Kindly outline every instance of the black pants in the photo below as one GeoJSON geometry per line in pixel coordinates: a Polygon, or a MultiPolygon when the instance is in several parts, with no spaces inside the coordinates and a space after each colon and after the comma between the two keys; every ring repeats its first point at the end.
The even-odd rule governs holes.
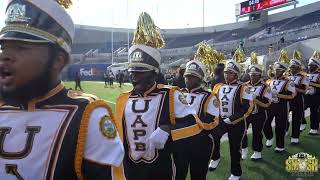
{"type": "Polygon", "coordinates": [[[113,86],[113,79],[110,79],[109,81],[109,85],[112,86],[113,86]]]}
{"type": "MultiPolygon", "coordinates": [[[[247,124],[247,128],[248,128],[250,123],[252,124],[252,136],[253,134],[252,143],[252,148],[254,151],[261,152],[263,148],[262,140],[263,138],[262,132],[267,116],[266,111],[262,111],[264,112],[258,112],[260,113],[250,115],[246,120],[247,124]]],[[[248,146],[248,141],[247,134],[246,132],[242,141],[242,148],[247,148],[248,146]]]]}
{"type": "Polygon", "coordinates": [[[109,83],[109,79],[107,78],[104,79],[105,84],[105,88],[109,83]]]}
{"type": "Polygon", "coordinates": [[[213,149],[213,141],[208,135],[204,134],[199,135],[183,140],[176,141],[174,147],[174,160],[176,168],[176,180],[185,180],[187,176],[189,168],[190,167],[191,180],[206,180],[207,178],[208,166],[211,156],[213,149]]]}
{"type": "Polygon", "coordinates": [[[75,89],[76,90],[78,90],[78,87],[82,92],[81,83],[80,82],[76,82],[75,89]]]}
{"type": "Polygon", "coordinates": [[[130,160],[127,158],[124,159],[124,170],[126,178],[126,180],[169,180],[173,179],[174,175],[173,164],[173,159],[170,155],[170,157],[165,157],[161,156],[163,157],[158,157],[158,158],[155,162],[151,163],[143,163],[145,162],[138,163],[134,163],[130,160]]]}
{"type": "Polygon", "coordinates": [[[294,99],[290,101],[290,111],[292,111],[292,133],[291,137],[294,138],[299,138],[300,134],[300,127],[304,113],[304,100],[302,95],[297,95],[294,99]]]}
{"type": "Polygon", "coordinates": [[[235,125],[227,125],[223,122],[220,122],[218,128],[217,126],[217,131],[223,132],[216,135],[214,133],[214,149],[212,159],[216,160],[220,158],[220,140],[223,134],[227,132],[228,134],[230,152],[231,160],[231,173],[236,176],[241,176],[242,172],[240,161],[241,161],[241,152],[240,154],[241,144],[246,127],[246,123],[243,121],[235,125]]]}
{"type": "Polygon", "coordinates": [[[119,80],[119,86],[121,89],[123,82],[123,80],[119,80]]]}
{"type": "Polygon", "coordinates": [[[316,130],[320,129],[319,128],[320,119],[319,115],[320,111],[320,95],[307,95],[306,97],[305,95],[306,106],[310,108],[310,128],[316,130]]]}
{"type": "Polygon", "coordinates": [[[275,119],[275,123],[276,143],[276,147],[280,148],[284,148],[285,133],[288,119],[288,105],[287,101],[281,101],[278,103],[272,103],[269,108],[267,112],[267,119],[263,129],[264,133],[264,134],[268,140],[272,139],[273,137],[273,133],[271,124],[274,117],[275,119]]]}

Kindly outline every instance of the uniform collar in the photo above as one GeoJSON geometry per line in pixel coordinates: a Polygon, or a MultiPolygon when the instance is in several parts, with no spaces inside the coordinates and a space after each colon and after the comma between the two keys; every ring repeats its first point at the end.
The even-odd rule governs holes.
{"type": "Polygon", "coordinates": [[[150,94],[155,88],[156,90],[157,85],[156,81],[151,88],[150,88],[145,92],[144,92],[143,96],[145,97],[149,95],[147,94],[150,94]]]}
{"type": "Polygon", "coordinates": [[[253,84],[252,84],[250,80],[249,83],[250,85],[255,86],[261,83],[262,81],[262,79],[259,79],[257,83],[253,84]]]}
{"type": "Polygon", "coordinates": [[[284,75],[283,75],[279,78],[274,78],[277,80],[282,80],[286,79],[284,75]]]}
{"type": "Polygon", "coordinates": [[[196,91],[201,89],[203,87],[200,86],[195,88],[194,88],[190,90],[188,88],[184,88],[183,91],[186,91],[188,93],[192,93],[196,91]]]}
{"type": "Polygon", "coordinates": [[[238,79],[236,79],[230,83],[225,82],[227,83],[224,84],[231,85],[238,84],[238,79]]]}
{"type": "Polygon", "coordinates": [[[36,108],[35,107],[36,103],[38,103],[42,101],[46,100],[53,96],[57,94],[62,90],[64,89],[64,85],[61,81],[56,87],[49,91],[46,95],[38,97],[35,98],[30,100],[28,103],[28,110],[32,110],[36,108]]]}
{"type": "Polygon", "coordinates": [[[48,99],[53,96],[57,94],[62,90],[64,89],[64,85],[61,81],[57,86],[52,89],[46,94],[44,96],[40,96],[32,99],[25,103],[18,102],[14,101],[4,101],[0,100],[0,107],[5,106],[20,107],[22,109],[26,109],[30,111],[31,109],[31,111],[35,109],[35,104],[48,99]]]}

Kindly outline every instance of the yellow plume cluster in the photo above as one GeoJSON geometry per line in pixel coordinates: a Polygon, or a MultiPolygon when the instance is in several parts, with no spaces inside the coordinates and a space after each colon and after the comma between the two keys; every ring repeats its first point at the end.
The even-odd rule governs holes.
{"type": "Polygon", "coordinates": [[[155,48],[161,48],[165,46],[165,43],[160,32],[160,30],[154,23],[154,22],[149,14],[145,12],[142,12],[139,17],[137,24],[137,28],[135,32],[134,31],[134,36],[132,44],[134,45],[138,44],[142,44],[155,48]]]}
{"type": "Polygon", "coordinates": [[[58,3],[62,6],[67,9],[73,4],[71,0],[57,0],[58,3]]]}
{"type": "Polygon", "coordinates": [[[289,55],[287,50],[283,49],[282,49],[280,53],[280,55],[278,61],[284,63],[289,64],[290,60],[289,55]]]}
{"type": "Polygon", "coordinates": [[[302,53],[300,51],[296,50],[294,50],[293,55],[293,59],[302,60],[303,58],[302,53]]]}
{"type": "Polygon", "coordinates": [[[319,60],[320,60],[320,51],[315,51],[312,56],[312,58],[319,60]]]}
{"type": "Polygon", "coordinates": [[[206,65],[207,69],[211,72],[213,72],[215,64],[216,64],[224,60],[224,55],[222,52],[218,52],[218,51],[212,48],[211,47],[211,46],[205,43],[200,43],[200,44],[197,51],[195,55],[195,59],[196,59],[200,61],[205,65],[206,65]]]}
{"type": "Polygon", "coordinates": [[[246,58],[244,51],[240,48],[238,48],[235,52],[233,58],[231,59],[233,59],[239,63],[241,63],[245,62],[246,58]]]}
{"type": "Polygon", "coordinates": [[[251,54],[251,64],[258,64],[258,62],[257,53],[253,51],[251,54]]]}

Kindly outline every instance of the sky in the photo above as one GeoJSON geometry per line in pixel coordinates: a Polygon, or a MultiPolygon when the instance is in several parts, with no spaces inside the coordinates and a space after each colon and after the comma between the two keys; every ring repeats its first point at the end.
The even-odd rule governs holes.
{"type": "MultiPolygon", "coordinates": [[[[135,28],[139,14],[144,11],[149,13],[154,20],[157,26],[163,29],[188,28],[189,27],[202,27],[203,23],[202,18],[204,14],[204,26],[210,26],[235,22],[235,4],[246,0],[73,0],[73,6],[68,11],[72,18],[75,24],[106,27],[127,28],[135,28]],[[204,3],[204,10],[203,7],[203,1],[204,3]]],[[[0,0],[0,27],[4,26],[4,17],[6,4],[6,0],[0,0]]],[[[318,0],[299,0],[299,6],[305,5],[316,1],[318,0]]],[[[280,11],[293,8],[291,5],[290,7],[281,9],[280,11]]]]}

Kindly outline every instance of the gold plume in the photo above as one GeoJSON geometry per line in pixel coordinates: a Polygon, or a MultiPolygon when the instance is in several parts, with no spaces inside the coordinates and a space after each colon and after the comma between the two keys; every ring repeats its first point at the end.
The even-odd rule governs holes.
{"type": "Polygon", "coordinates": [[[213,72],[214,66],[219,60],[218,59],[218,53],[215,49],[211,48],[211,46],[207,44],[202,42],[203,43],[200,43],[197,51],[195,55],[194,59],[201,61],[207,68],[210,72],[213,72]]]}
{"type": "Polygon", "coordinates": [[[67,9],[70,8],[71,5],[73,4],[71,0],[57,0],[58,3],[62,6],[67,9]]]}
{"type": "Polygon", "coordinates": [[[319,60],[320,60],[320,51],[314,51],[313,56],[312,54],[312,58],[319,60]]]}
{"type": "Polygon", "coordinates": [[[155,48],[161,48],[165,46],[165,43],[160,32],[160,30],[154,23],[154,22],[149,14],[145,12],[142,12],[139,17],[137,24],[137,29],[135,30],[132,44],[134,45],[138,44],[142,44],[155,48]]]}
{"type": "Polygon", "coordinates": [[[300,51],[296,50],[294,50],[293,55],[293,59],[302,60],[303,59],[302,54],[300,51]]]}
{"type": "Polygon", "coordinates": [[[258,64],[258,62],[257,53],[253,51],[251,54],[251,64],[258,64]]]}
{"type": "Polygon", "coordinates": [[[235,52],[233,58],[231,59],[233,59],[239,63],[241,63],[245,62],[246,58],[245,60],[246,57],[244,51],[240,48],[238,48],[235,52]]]}
{"type": "Polygon", "coordinates": [[[282,49],[280,53],[280,55],[278,61],[284,63],[289,64],[290,60],[289,55],[287,50],[283,49],[282,49]]]}

